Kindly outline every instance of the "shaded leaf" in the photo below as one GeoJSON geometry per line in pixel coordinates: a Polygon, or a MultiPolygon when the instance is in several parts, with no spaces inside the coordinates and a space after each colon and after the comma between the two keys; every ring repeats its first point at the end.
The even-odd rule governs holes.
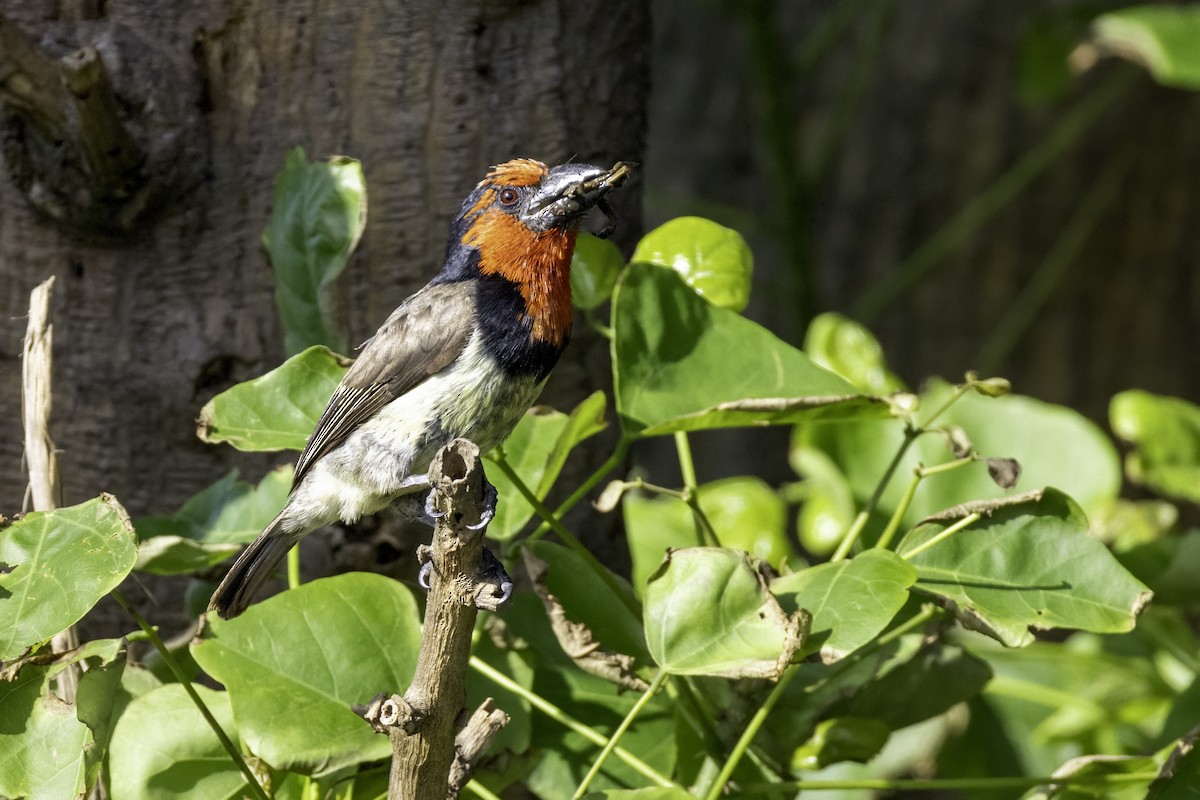
{"type": "Polygon", "coordinates": [[[201,409],[198,421],[197,436],[207,443],[227,443],[242,451],[301,450],[351,361],[334,353],[324,346],[316,346],[286,360],[282,365],[260,377],[234,386],[216,396],[201,409]]]}
{"type": "Polygon", "coordinates": [[[771,584],[771,592],[785,601],[784,608],[805,608],[812,616],[811,630],[802,654],[819,651],[824,663],[832,663],[871,641],[886,628],[908,599],[908,589],[917,579],[917,570],[888,550],[868,550],[849,560],[823,564],[775,579],[771,584]]]}
{"type": "MultiPolygon", "coordinates": [[[[506,460],[525,485],[540,499],[545,498],[557,479],[572,449],[580,443],[603,430],[607,425],[605,419],[606,395],[598,390],[582,401],[567,415],[544,406],[537,406],[527,412],[502,446],[506,460]]],[[[503,472],[495,468],[488,470],[488,479],[496,488],[501,501],[497,505],[496,513],[488,529],[488,536],[502,542],[518,534],[534,513],[533,508],[503,472]]],[[[495,461],[490,453],[486,458],[495,461]]]]}
{"type": "Polygon", "coordinates": [[[391,752],[388,740],[373,733],[349,707],[366,702],[378,691],[403,691],[411,678],[420,641],[420,625],[413,596],[402,584],[374,574],[350,573],[308,583],[254,605],[234,620],[211,619],[205,639],[191,648],[199,665],[227,687],[241,735],[254,752],[275,767],[308,773],[318,773],[365,761],[384,758],[391,752]]]}
{"type": "Polygon", "coordinates": [[[626,261],[615,244],[585,232],[579,232],[571,265],[570,274],[573,302],[582,309],[591,310],[601,305],[610,298],[619,273],[626,261]]]}
{"type": "Polygon", "coordinates": [[[1109,412],[1111,426],[1116,436],[1134,446],[1126,458],[1125,469],[1130,479],[1165,495],[1200,503],[1200,407],[1178,398],[1155,395],[1139,390],[1121,392],[1111,400],[1109,412]]]}
{"type": "Polygon", "coordinates": [[[582,800],[693,800],[694,796],[682,789],[670,787],[650,787],[639,789],[620,789],[586,793],[582,800]]]}
{"type": "Polygon", "coordinates": [[[737,312],[744,309],[749,299],[753,257],[743,237],[736,231],[700,217],[680,217],[669,221],[646,234],[637,245],[631,261],[652,264],[674,270],[702,297],[714,305],[737,312]]]}
{"type": "Polygon", "coordinates": [[[1193,5],[1170,7],[1146,4],[1134,6],[1102,14],[1095,19],[1092,31],[1092,40],[1098,48],[1136,63],[1148,70],[1157,82],[1164,85],[1184,89],[1200,89],[1200,51],[1195,44],[1200,38],[1200,7],[1193,5]]]}
{"type": "Polygon", "coordinates": [[[891,734],[891,729],[879,720],[860,717],[842,717],[825,720],[819,723],[806,743],[798,748],[792,758],[792,769],[807,770],[817,770],[833,764],[847,761],[865,763],[879,753],[891,734]]]}
{"type": "Polygon", "coordinates": [[[32,665],[21,670],[11,682],[0,683],[0,705],[4,713],[0,715],[0,796],[16,798],[75,798],[87,793],[84,749],[93,740],[88,727],[76,717],[75,709],[48,691],[50,679],[48,668],[32,665]]]}
{"type": "Polygon", "coordinates": [[[1103,632],[1130,631],[1137,615],[1151,597],[1147,588],[1127,572],[1103,545],[1088,533],[1086,518],[1072,499],[1052,488],[1002,503],[969,505],[925,522],[908,533],[896,550],[902,555],[910,552],[974,509],[986,515],[969,527],[911,557],[910,561],[918,570],[917,588],[953,600],[962,623],[1013,647],[1028,644],[1034,639],[1028,627],[1048,628],[1061,627],[1103,632]]]}
{"type": "Polygon", "coordinates": [[[270,220],[263,234],[263,243],[269,255],[276,279],[276,305],[285,332],[285,346],[289,354],[296,354],[311,346],[324,345],[342,353],[348,349],[346,334],[334,321],[330,287],[341,272],[362,234],[366,220],[366,189],[361,164],[350,158],[336,156],[325,162],[309,163],[302,148],[295,148],[288,153],[284,167],[276,179],[270,220]]]}
{"type": "MultiPolygon", "coordinates": [[[[112,796],[130,800],[156,800],[168,796],[185,800],[239,800],[248,793],[245,779],[182,686],[169,683],[132,700],[118,721],[113,735],[110,759],[112,796]]],[[[228,695],[197,685],[196,690],[223,730],[236,742],[237,733],[228,695]]]]}
{"type": "Polygon", "coordinates": [[[132,569],[136,556],[135,536],[129,517],[115,498],[106,494],[70,508],[31,513],[0,531],[0,560],[9,570],[0,573],[0,660],[12,659],[28,647],[46,640],[81,619],[101,598],[118,585],[132,569]]]}
{"type": "Polygon", "coordinates": [[[1196,734],[1194,732],[1182,740],[1174,747],[1162,769],[1160,777],[1153,782],[1145,796],[1145,800],[1195,800],[1200,797],[1200,748],[1196,747],[1196,734]]]}
{"type": "Polygon", "coordinates": [[[140,519],[136,525],[140,540],[136,569],[157,574],[178,574],[198,571],[221,562],[239,552],[241,544],[251,541],[266,527],[283,506],[290,490],[293,471],[290,465],[269,472],[257,486],[239,480],[237,469],[189,499],[174,514],[140,519]]]}
{"type": "Polygon", "coordinates": [[[1021,800],[1137,800],[1145,797],[1150,781],[1111,783],[1102,780],[1107,776],[1116,776],[1143,773],[1156,774],[1158,765],[1153,758],[1117,755],[1088,755],[1070,759],[1052,773],[1053,777],[1073,779],[1077,782],[1035,788],[1023,795],[1021,800]],[[1094,779],[1095,783],[1087,783],[1086,779],[1094,779]]]}
{"type": "Polygon", "coordinates": [[[887,415],[886,403],[863,395],[845,380],[813,364],[806,355],[782,342],[770,332],[735,313],[702,301],[674,272],[635,264],[625,271],[615,290],[613,354],[616,404],[625,432],[646,436],[677,431],[760,424],[783,424],[802,420],[887,415]]]}
{"type": "Polygon", "coordinates": [[[745,554],[717,548],[691,548],[669,552],[661,567],[647,580],[644,603],[644,625],[651,654],[660,667],[672,674],[778,678],[802,645],[807,628],[807,615],[801,612],[788,616],[768,590],[764,579],[745,554]]]}

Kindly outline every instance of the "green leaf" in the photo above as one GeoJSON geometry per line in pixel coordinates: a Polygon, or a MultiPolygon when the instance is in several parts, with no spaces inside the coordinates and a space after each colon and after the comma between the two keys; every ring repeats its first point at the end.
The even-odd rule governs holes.
{"type": "MultiPolygon", "coordinates": [[[[1015,458],[1023,468],[1016,490],[1056,486],[1077,501],[1088,514],[1096,513],[1115,499],[1121,483],[1119,460],[1113,445],[1099,427],[1071,409],[1016,395],[989,398],[969,391],[938,419],[938,424],[963,428],[973,441],[975,449],[982,455],[1015,458]]],[[[818,446],[831,457],[848,480],[858,503],[866,503],[905,438],[902,422],[864,420],[797,427],[794,447],[818,446]]],[[[994,483],[984,462],[980,462],[923,480],[903,521],[910,526],[931,515],[961,503],[1012,495],[994,483]]],[[[878,506],[881,517],[893,513],[916,466],[934,466],[956,458],[944,436],[931,434],[919,437],[901,461],[878,506]]],[[[954,389],[938,380],[921,396],[921,409],[939,409],[954,389]]]]}
{"type": "Polygon", "coordinates": [[[1018,93],[1023,101],[1031,105],[1046,105],[1064,98],[1075,81],[1069,63],[1069,56],[1078,44],[1080,31],[1079,25],[1052,12],[1027,23],[1022,35],[1017,58],[1016,79],[1018,93]]]}
{"type": "MultiPolygon", "coordinates": [[[[606,649],[643,658],[648,657],[642,621],[628,609],[627,600],[617,596],[611,587],[577,554],[563,546],[544,541],[539,541],[524,545],[526,549],[548,566],[544,578],[545,586],[560,602],[569,619],[586,626],[598,642],[606,649]]],[[[633,594],[631,587],[623,586],[631,598],[633,594]]]]}
{"type": "Polygon", "coordinates": [[[1195,800],[1200,797],[1200,749],[1195,744],[1195,737],[1193,736],[1179,743],[1172,753],[1159,778],[1153,782],[1145,796],[1145,800],[1195,800]]]}
{"type": "Polygon", "coordinates": [[[13,659],[27,647],[46,640],[81,619],[99,600],[119,584],[132,569],[136,556],[135,536],[129,517],[115,498],[106,494],[77,506],[52,511],[32,513],[0,531],[0,563],[6,571],[0,572],[0,660],[13,659]]]}
{"type": "Polygon", "coordinates": [[[140,538],[136,569],[157,574],[182,574],[196,572],[221,562],[240,551],[240,545],[252,540],[269,524],[285,503],[290,489],[293,473],[290,465],[269,472],[256,487],[238,480],[237,469],[188,500],[173,515],[143,518],[135,524],[140,538]]]}
{"type": "Polygon", "coordinates": [[[816,316],[809,325],[804,342],[804,351],[814,363],[842,377],[866,394],[885,395],[905,388],[902,382],[887,369],[882,348],[877,340],[866,327],[840,314],[828,312],[816,316]]]}
{"type": "Polygon", "coordinates": [[[581,232],[577,240],[570,271],[570,280],[574,304],[586,310],[595,309],[610,298],[620,270],[626,262],[617,246],[609,240],[601,239],[586,232],[581,232]]]}
{"type": "Polygon", "coordinates": [[[669,221],[646,234],[637,245],[631,261],[652,264],[674,270],[702,297],[717,307],[739,312],[744,309],[749,299],[753,257],[743,237],[737,232],[706,219],[697,217],[680,217],[669,221]]]}
{"type": "MultiPolygon", "coordinates": [[[[239,800],[248,794],[245,779],[182,686],[170,683],[133,699],[118,721],[113,735],[110,763],[112,797],[130,800],[156,800],[167,796],[181,800],[239,800]]],[[[228,694],[197,685],[196,690],[223,730],[236,741],[236,731],[228,694]]]]}
{"type": "Polygon", "coordinates": [[[827,556],[833,553],[852,524],[856,513],[853,493],[847,480],[834,462],[820,449],[795,443],[789,453],[789,461],[796,472],[804,478],[804,500],[797,517],[797,530],[800,542],[807,551],[817,556],[827,556]]]}
{"type": "Polygon", "coordinates": [[[792,759],[792,768],[799,770],[817,770],[833,764],[847,761],[866,763],[879,753],[891,734],[890,727],[875,719],[856,717],[846,717],[825,720],[819,723],[809,740],[796,751],[792,759]]]}
{"type": "Polygon", "coordinates": [[[806,355],[782,342],[770,332],[735,313],[702,301],[674,272],[635,264],[624,272],[615,292],[613,354],[616,404],[625,432],[647,436],[678,431],[761,424],[782,424],[805,420],[887,415],[886,405],[877,399],[865,397],[843,379],[813,364],[806,355]]]}
{"type": "MultiPolygon", "coordinates": [[[[606,398],[602,391],[597,391],[585,399],[567,415],[543,406],[534,407],[527,412],[501,448],[509,464],[530,490],[540,499],[545,498],[559,476],[571,450],[581,442],[603,430],[607,425],[605,420],[606,398]]],[[[502,471],[498,469],[488,469],[488,479],[495,486],[502,501],[497,504],[496,514],[488,528],[489,537],[503,542],[518,534],[533,515],[533,508],[502,471]]],[[[489,454],[488,459],[494,461],[494,456],[489,454]]]]}
{"type": "Polygon", "coordinates": [[[1137,579],[1145,583],[1153,591],[1155,606],[1177,606],[1190,607],[1200,604],[1200,531],[1190,531],[1182,535],[1165,537],[1117,553],[1117,558],[1137,579]]]}
{"type": "Polygon", "coordinates": [[[1200,407],[1179,398],[1161,396],[1138,390],[1121,392],[1111,400],[1109,412],[1111,426],[1117,437],[1133,445],[1133,450],[1126,456],[1125,467],[1129,479],[1167,496],[1200,503],[1200,407]]]}
{"type": "Polygon", "coordinates": [[[263,243],[268,252],[276,278],[276,305],[284,328],[287,353],[294,354],[314,345],[325,345],[338,352],[348,350],[346,335],[334,322],[330,287],[342,270],[361,237],[366,221],[366,190],[361,163],[338,155],[323,163],[309,163],[302,149],[296,148],[289,152],[283,169],[276,178],[270,221],[263,234],[263,243]]]}
{"type": "Polygon", "coordinates": [[[584,795],[582,800],[694,800],[694,796],[682,789],[670,787],[651,787],[639,789],[620,789],[595,792],[590,792],[584,795]]]}
{"type": "Polygon", "coordinates": [[[672,674],[778,678],[802,645],[806,626],[801,612],[789,617],[767,589],[766,582],[744,553],[716,548],[690,548],[669,552],[661,567],[647,581],[644,603],[644,624],[651,655],[660,667],[672,674]]]}
{"type": "Polygon", "coordinates": [[[931,518],[908,533],[896,550],[902,555],[911,552],[972,510],[980,510],[985,516],[969,526],[908,559],[918,569],[918,589],[953,600],[963,625],[993,637],[1009,646],[1022,646],[1034,641],[1028,628],[1070,628],[1109,633],[1129,631],[1151,595],[1146,586],[1129,574],[1103,545],[1088,533],[1086,517],[1076,503],[1058,490],[1048,489],[994,504],[953,509],[941,518],[931,518]]]}
{"type": "Polygon", "coordinates": [[[198,421],[197,436],[207,443],[227,443],[242,451],[301,450],[351,361],[322,346],[316,346],[286,360],[282,365],[260,377],[234,386],[216,396],[201,409],[198,421]]]}
{"type": "Polygon", "coordinates": [[[85,749],[93,740],[87,726],[77,718],[73,708],[49,691],[50,669],[30,664],[8,682],[0,682],[0,782],[0,797],[40,799],[74,798],[87,795],[85,749]]]}
{"type": "Polygon", "coordinates": [[[888,550],[868,550],[849,560],[822,564],[773,580],[771,592],[785,601],[784,608],[805,608],[812,616],[811,630],[802,654],[819,651],[824,663],[832,663],[871,641],[886,628],[908,599],[908,589],[917,579],[917,570],[888,550]]]}
{"type": "Polygon", "coordinates": [[[1200,38],[1200,6],[1187,4],[1177,7],[1146,5],[1133,6],[1100,15],[1093,24],[1092,40],[1101,51],[1123,57],[1147,69],[1158,83],[1181,89],[1200,89],[1200,49],[1195,45],[1200,38]]]}
{"type": "Polygon", "coordinates": [[[387,738],[374,734],[350,708],[352,704],[367,702],[378,691],[402,691],[410,682],[420,641],[420,627],[415,600],[405,586],[377,574],[351,573],[314,581],[254,605],[234,620],[210,619],[208,636],[191,650],[199,665],[227,687],[238,727],[250,749],[274,767],[315,774],[356,763],[384,758],[391,752],[387,738]]]}
{"type": "MultiPolygon", "coordinates": [[[[700,505],[712,524],[721,546],[748,551],[754,558],[767,562],[778,570],[794,556],[786,534],[786,506],[776,492],[759,478],[743,476],[713,482],[697,488],[700,505]]],[[[669,548],[683,548],[699,544],[693,513],[687,505],[677,498],[665,496],[646,498],[631,492],[625,494],[622,505],[627,539],[633,563],[633,585],[641,590],[649,576],[657,569],[669,548]]]]}

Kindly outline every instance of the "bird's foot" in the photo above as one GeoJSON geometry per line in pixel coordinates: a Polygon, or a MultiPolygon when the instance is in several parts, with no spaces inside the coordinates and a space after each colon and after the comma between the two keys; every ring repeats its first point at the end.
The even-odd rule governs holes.
{"type": "Polygon", "coordinates": [[[481,570],[476,583],[489,585],[494,588],[490,597],[480,594],[476,602],[477,607],[493,610],[505,604],[512,597],[514,586],[512,579],[507,573],[502,563],[488,548],[484,547],[482,552],[481,570]]]}
{"type": "MultiPolygon", "coordinates": [[[[498,493],[495,487],[489,482],[483,481],[483,496],[481,502],[480,520],[478,523],[465,526],[470,530],[480,530],[486,528],[494,517],[496,512],[498,497],[498,493]]],[[[485,554],[488,552],[485,547],[485,554]]]]}
{"type": "Polygon", "coordinates": [[[418,582],[419,586],[427,591],[431,589],[429,580],[433,570],[433,562],[431,560],[425,562],[421,567],[418,576],[418,582]]]}

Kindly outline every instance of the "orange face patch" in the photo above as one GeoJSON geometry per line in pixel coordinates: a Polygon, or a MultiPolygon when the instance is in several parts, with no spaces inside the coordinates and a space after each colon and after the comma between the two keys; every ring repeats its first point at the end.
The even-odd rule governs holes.
{"type": "Polygon", "coordinates": [[[496,209],[488,209],[479,215],[463,237],[462,243],[477,249],[480,255],[480,271],[484,274],[497,274],[517,284],[524,301],[527,315],[532,322],[531,340],[561,345],[570,331],[573,314],[569,270],[576,239],[576,231],[553,228],[544,232],[532,231],[515,218],[496,209]]]}

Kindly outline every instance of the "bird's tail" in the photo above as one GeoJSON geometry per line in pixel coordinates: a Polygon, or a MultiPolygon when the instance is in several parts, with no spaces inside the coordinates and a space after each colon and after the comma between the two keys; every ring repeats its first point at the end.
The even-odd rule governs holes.
{"type": "Polygon", "coordinates": [[[241,614],[253,601],[255,597],[299,538],[282,530],[281,523],[282,513],[242,552],[212,595],[208,609],[216,611],[221,618],[228,619],[241,614]]]}

